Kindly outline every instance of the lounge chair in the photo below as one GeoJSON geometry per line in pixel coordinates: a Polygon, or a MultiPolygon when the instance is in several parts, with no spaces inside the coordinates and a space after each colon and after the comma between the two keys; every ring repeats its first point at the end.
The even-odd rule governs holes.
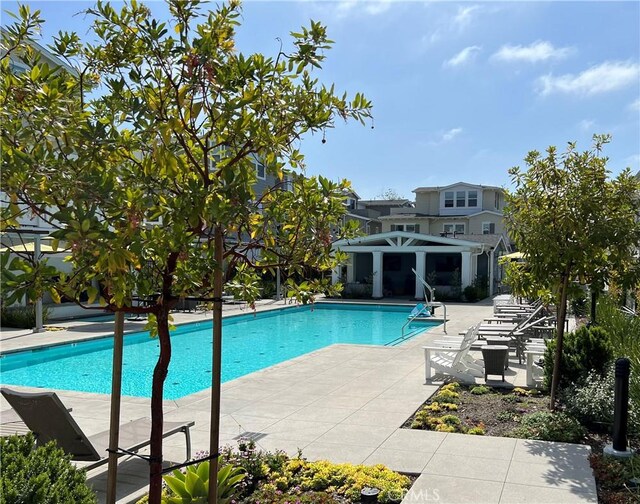
{"type": "MultiPolygon", "coordinates": [[[[109,430],[87,437],[77,424],[54,392],[24,393],[2,387],[1,393],[35,436],[38,444],[43,444],[53,440],[66,452],[72,455],[73,460],[92,463],[83,466],[88,470],[92,469],[108,462],[109,430]]],[[[120,425],[119,433],[119,444],[127,452],[136,452],[150,444],[151,421],[146,417],[120,425]]],[[[180,431],[185,434],[187,460],[191,458],[190,429],[196,422],[165,422],[163,424],[163,439],[180,431]]]]}
{"type": "Polygon", "coordinates": [[[523,353],[528,333],[536,326],[551,319],[551,317],[544,317],[542,318],[528,321],[513,327],[510,326],[500,330],[500,324],[495,325],[496,329],[487,330],[487,327],[481,326],[478,332],[479,336],[483,338],[490,336],[508,338],[514,343],[519,362],[522,363],[523,353]]]}
{"type": "Polygon", "coordinates": [[[432,345],[423,347],[425,354],[425,381],[431,380],[432,376],[431,370],[434,369],[439,372],[455,377],[464,382],[474,382],[473,377],[483,377],[482,365],[474,361],[468,354],[477,334],[474,328],[470,328],[467,334],[460,342],[454,339],[450,340],[439,340],[432,345]]]}

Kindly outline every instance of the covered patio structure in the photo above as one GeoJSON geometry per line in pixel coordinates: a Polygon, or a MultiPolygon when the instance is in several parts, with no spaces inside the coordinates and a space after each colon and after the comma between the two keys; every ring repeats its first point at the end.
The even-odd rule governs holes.
{"type": "Polygon", "coordinates": [[[378,299],[388,296],[412,296],[418,300],[425,299],[424,286],[419,277],[432,279],[435,285],[444,286],[451,285],[457,269],[461,288],[471,285],[476,277],[483,276],[487,278],[489,287],[489,294],[493,295],[498,253],[504,248],[504,241],[499,237],[493,243],[399,231],[393,231],[346,240],[339,240],[334,243],[333,248],[349,254],[350,258],[346,266],[334,270],[332,277],[333,284],[341,281],[347,284],[358,283],[372,283],[372,297],[378,299]]]}

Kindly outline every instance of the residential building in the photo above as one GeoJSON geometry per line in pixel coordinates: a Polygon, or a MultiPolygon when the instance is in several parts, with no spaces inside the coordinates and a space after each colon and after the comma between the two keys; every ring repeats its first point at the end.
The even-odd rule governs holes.
{"type": "Polygon", "coordinates": [[[420,278],[426,279],[431,286],[445,289],[458,283],[463,289],[477,279],[487,281],[489,294],[497,293],[503,274],[498,264],[498,257],[511,249],[503,221],[504,191],[498,187],[460,182],[442,187],[420,187],[414,190],[416,197],[415,203],[404,200],[381,202],[359,202],[364,208],[378,213],[382,232],[352,240],[336,242],[334,247],[350,254],[350,260],[344,271],[335,271],[334,280],[342,279],[348,283],[372,282],[372,297],[381,298],[388,295],[424,298],[424,285],[420,278]]]}

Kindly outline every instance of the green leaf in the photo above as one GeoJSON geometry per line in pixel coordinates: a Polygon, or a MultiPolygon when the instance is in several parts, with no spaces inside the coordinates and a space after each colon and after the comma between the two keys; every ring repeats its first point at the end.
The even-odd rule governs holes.
{"type": "Polygon", "coordinates": [[[190,498],[192,494],[189,491],[188,486],[188,482],[184,482],[173,476],[165,475],[163,479],[169,488],[176,494],[183,498],[190,498]]]}

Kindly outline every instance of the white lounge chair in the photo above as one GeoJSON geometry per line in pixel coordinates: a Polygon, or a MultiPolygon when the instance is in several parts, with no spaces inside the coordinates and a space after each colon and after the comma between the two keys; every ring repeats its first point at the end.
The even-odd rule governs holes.
{"type": "Polygon", "coordinates": [[[477,328],[471,328],[460,342],[454,338],[447,340],[439,340],[428,346],[423,347],[425,354],[425,380],[428,381],[432,379],[432,369],[445,374],[455,377],[464,382],[474,382],[473,377],[479,377],[483,376],[483,364],[475,360],[468,355],[470,349],[477,336],[477,328]]]}

